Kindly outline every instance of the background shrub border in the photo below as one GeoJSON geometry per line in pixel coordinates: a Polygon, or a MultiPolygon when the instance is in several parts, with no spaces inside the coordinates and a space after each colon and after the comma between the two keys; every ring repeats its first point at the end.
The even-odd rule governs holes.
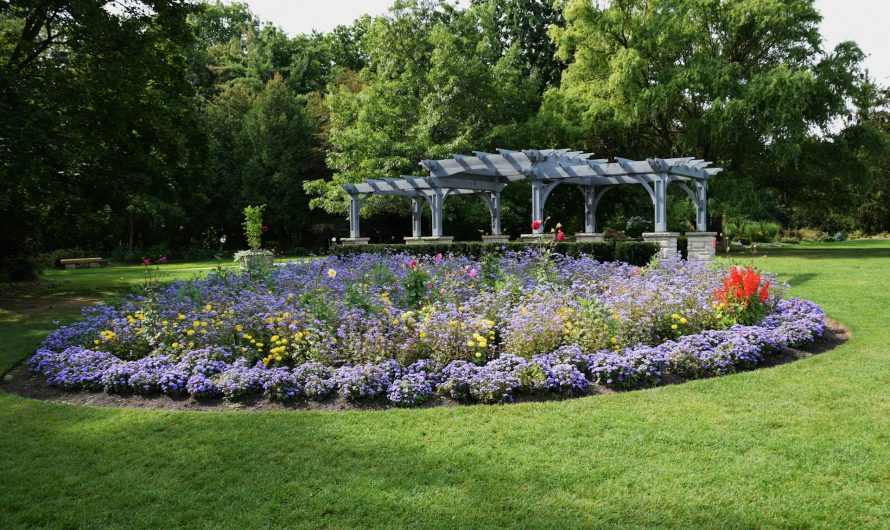
{"type": "MultiPolygon", "coordinates": [[[[430,244],[412,245],[396,244],[340,245],[332,246],[330,255],[341,257],[369,253],[408,253],[414,256],[433,256],[440,253],[444,255],[451,254],[466,256],[477,260],[484,254],[509,252],[542,247],[540,243],[515,242],[501,243],[469,242],[456,242],[451,244],[430,244]]],[[[601,262],[619,261],[638,266],[645,266],[657,253],[660,247],[654,243],[634,241],[611,241],[591,243],[569,242],[559,242],[546,245],[555,253],[575,258],[581,255],[587,255],[601,262]]]]}

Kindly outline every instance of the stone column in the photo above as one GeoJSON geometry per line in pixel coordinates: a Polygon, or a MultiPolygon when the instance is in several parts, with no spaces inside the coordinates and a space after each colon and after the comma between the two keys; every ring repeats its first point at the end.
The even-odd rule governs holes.
{"type": "Polygon", "coordinates": [[[675,255],[677,251],[677,239],[680,233],[676,232],[651,232],[642,234],[644,240],[648,242],[657,243],[661,248],[658,256],[663,259],[671,257],[675,255]]]}
{"type": "Polygon", "coordinates": [[[716,244],[716,232],[707,232],[701,231],[699,232],[687,232],[685,235],[687,239],[687,260],[713,260],[715,256],[716,244]]]}

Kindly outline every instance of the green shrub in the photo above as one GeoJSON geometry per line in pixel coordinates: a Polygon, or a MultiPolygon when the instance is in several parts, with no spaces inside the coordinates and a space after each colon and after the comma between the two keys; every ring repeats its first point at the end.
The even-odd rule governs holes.
{"type": "MultiPolygon", "coordinates": [[[[350,246],[336,245],[331,248],[331,255],[344,256],[365,253],[390,253],[407,252],[414,256],[433,256],[440,253],[445,254],[450,253],[480,259],[484,254],[523,250],[529,248],[539,248],[541,244],[521,242],[497,243],[471,242],[455,242],[449,245],[440,244],[405,245],[397,244],[375,244],[350,246]]],[[[595,243],[561,242],[548,246],[553,252],[573,257],[587,255],[599,261],[623,261],[640,266],[646,265],[658,251],[658,246],[653,243],[630,241],[608,241],[595,243]]]]}
{"type": "Polygon", "coordinates": [[[41,268],[37,258],[33,256],[21,255],[11,255],[0,258],[0,283],[24,281],[32,281],[36,278],[41,268]]]}

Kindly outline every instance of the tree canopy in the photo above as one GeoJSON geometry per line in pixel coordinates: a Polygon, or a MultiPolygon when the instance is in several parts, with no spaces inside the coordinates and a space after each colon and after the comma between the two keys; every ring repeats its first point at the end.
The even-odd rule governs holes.
{"type": "MultiPolygon", "coordinates": [[[[463,7],[432,0],[396,0],[386,15],[360,18],[326,33],[291,35],[258,19],[244,3],[193,3],[182,0],[87,1],[83,0],[14,0],[0,4],[0,236],[2,277],[25,276],[37,254],[61,248],[77,248],[129,258],[155,253],[203,256],[219,250],[219,237],[227,234],[230,248],[241,246],[241,211],[249,204],[269,204],[267,244],[283,252],[318,247],[345,230],[346,202],[338,184],[418,172],[418,160],[493,148],[570,147],[594,152],[600,157],[695,156],[714,160],[727,170],[714,184],[711,210],[716,228],[722,216],[777,220],[787,226],[888,231],[888,93],[861,70],[862,51],[851,41],[827,50],[819,31],[820,14],[811,0],[473,0],[463,7]]],[[[373,198],[362,213],[382,220],[372,236],[387,241],[406,232],[408,207],[396,199],[373,198]]],[[[457,237],[471,238],[488,223],[483,203],[455,197],[445,209],[457,237]]],[[[641,194],[619,192],[602,205],[603,225],[623,229],[632,215],[647,215],[651,208],[641,194]]],[[[505,228],[515,234],[525,228],[529,212],[528,189],[511,185],[502,200],[505,228]]],[[[559,191],[548,203],[548,213],[572,229],[580,227],[580,195],[559,191]]],[[[679,200],[669,213],[674,228],[687,226],[691,209],[679,200]]]]}

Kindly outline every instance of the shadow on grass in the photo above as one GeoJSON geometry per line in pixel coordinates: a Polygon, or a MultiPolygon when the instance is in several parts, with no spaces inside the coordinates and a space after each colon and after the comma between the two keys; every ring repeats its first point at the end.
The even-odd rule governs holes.
{"type": "Polygon", "coordinates": [[[813,273],[802,273],[800,274],[796,274],[788,275],[785,279],[790,285],[795,286],[799,286],[805,284],[814,279],[820,275],[813,273]]]}
{"type": "Polygon", "coordinates": [[[759,257],[766,255],[770,257],[788,257],[806,259],[885,259],[890,258],[890,247],[882,248],[861,248],[845,246],[834,248],[815,248],[807,246],[795,247],[790,246],[781,248],[766,248],[759,250],[756,255],[741,252],[721,255],[731,259],[759,257]]]}

